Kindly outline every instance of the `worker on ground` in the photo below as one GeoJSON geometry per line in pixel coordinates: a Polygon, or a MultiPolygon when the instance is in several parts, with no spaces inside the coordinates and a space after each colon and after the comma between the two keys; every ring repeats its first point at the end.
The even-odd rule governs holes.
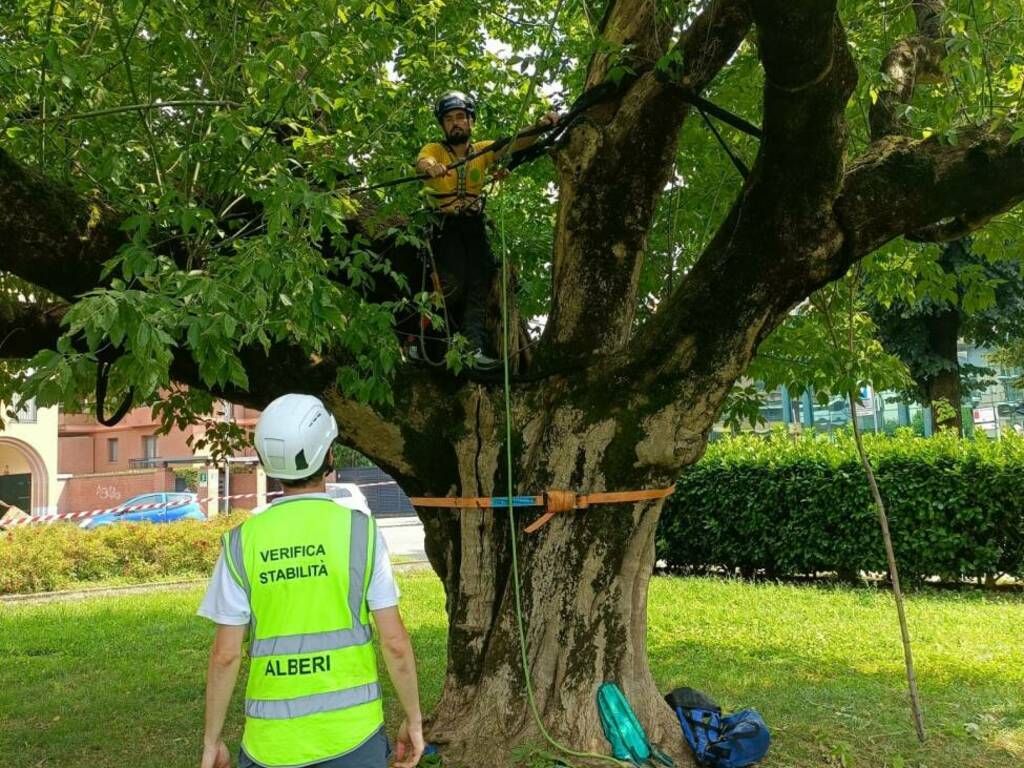
{"type": "MultiPolygon", "coordinates": [[[[486,152],[455,168],[449,167],[470,154],[486,150],[494,141],[471,141],[476,114],[474,102],[464,93],[453,91],[441,97],[435,105],[434,114],[444,134],[444,141],[428,144],[420,151],[415,166],[418,173],[427,175],[424,190],[430,205],[439,214],[428,236],[444,294],[448,316],[473,347],[476,364],[484,368],[498,363],[490,354],[485,331],[486,304],[495,269],[495,261],[487,236],[482,196],[488,170],[507,153],[524,149],[537,141],[537,136],[517,140],[496,152],[486,152]]],[[[537,127],[556,124],[559,116],[551,111],[538,122],[537,127]]]]}
{"type": "Polygon", "coordinates": [[[240,666],[242,642],[248,628],[250,663],[245,698],[245,722],[238,767],[386,768],[389,753],[370,620],[371,615],[379,636],[382,654],[405,716],[398,734],[396,766],[413,768],[423,752],[422,722],[413,650],[398,609],[398,592],[383,541],[372,517],[339,505],[325,493],[325,475],[332,469],[332,445],[339,432],[334,418],[316,397],[289,393],[273,401],[262,414],[255,429],[255,446],[267,475],[282,480],[283,496],[227,533],[199,614],[217,623],[208,669],[204,745],[201,768],[230,768],[230,756],[221,734],[240,666]]]}

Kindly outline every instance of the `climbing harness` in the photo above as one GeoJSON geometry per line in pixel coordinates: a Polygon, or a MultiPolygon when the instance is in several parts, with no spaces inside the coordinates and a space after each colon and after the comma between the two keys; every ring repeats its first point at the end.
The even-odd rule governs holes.
{"type": "MultiPolygon", "coordinates": [[[[431,236],[425,239],[427,258],[422,260],[421,283],[421,292],[426,292],[428,268],[433,294],[444,315],[444,337],[428,336],[426,329],[429,322],[429,316],[420,316],[418,333],[410,337],[410,341],[418,336],[418,358],[432,367],[446,367],[448,362],[444,359],[434,361],[427,350],[427,340],[440,341],[450,348],[452,345],[451,324],[445,292],[431,242],[431,236]]],[[[493,179],[474,201],[475,211],[470,214],[459,213],[441,215],[440,221],[432,226],[443,227],[446,222],[445,215],[466,215],[483,216],[487,198],[495,183],[493,179]]]]}
{"type": "MultiPolygon", "coordinates": [[[[426,248],[429,258],[431,280],[434,294],[444,314],[444,327],[447,345],[451,346],[451,325],[442,284],[431,244],[428,237],[426,243],[426,248]]],[[[427,364],[436,367],[442,367],[447,364],[444,358],[439,361],[432,360],[427,349],[426,325],[427,317],[421,317],[419,323],[419,344],[418,349],[427,364]]],[[[421,280],[421,288],[425,290],[428,264],[424,259],[421,280]]]]}

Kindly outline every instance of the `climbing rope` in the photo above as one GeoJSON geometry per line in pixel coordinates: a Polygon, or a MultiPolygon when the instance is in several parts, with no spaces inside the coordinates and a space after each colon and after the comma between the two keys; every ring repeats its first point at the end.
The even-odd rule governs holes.
{"type": "MultiPolygon", "coordinates": [[[[440,304],[444,317],[445,341],[450,348],[451,342],[451,328],[446,299],[430,240],[432,238],[426,237],[426,249],[429,257],[431,281],[434,295],[440,304]]],[[[447,365],[445,357],[438,361],[432,360],[427,349],[427,338],[424,320],[421,316],[419,323],[419,351],[426,363],[434,367],[443,367],[447,365]]],[[[424,259],[421,278],[421,290],[425,289],[428,265],[424,259]]]]}
{"type": "Polygon", "coordinates": [[[563,744],[554,738],[546,728],[538,708],[533,688],[523,605],[521,578],[519,571],[518,534],[513,496],[512,427],[509,354],[507,283],[507,244],[505,234],[503,206],[499,206],[499,224],[502,260],[502,333],[503,389],[505,416],[505,452],[506,458],[507,508],[509,519],[509,534],[511,545],[512,577],[515,602],[516,618],[520,649],[520,657],[529,707],[533,718],[542,735],[551,746],[563,754],[578,758],[594,759],[617,766],[628,765],[611,756],[577,750],[563,744]]]}

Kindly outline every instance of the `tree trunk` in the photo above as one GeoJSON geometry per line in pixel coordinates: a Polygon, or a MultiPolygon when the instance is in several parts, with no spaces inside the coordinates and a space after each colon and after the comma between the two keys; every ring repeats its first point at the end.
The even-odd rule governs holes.
{"type": "Polygon", "coordinates": [[[928,398],[935,415],[935,428],[955,429],[962,436],[963,430],[961,404],[961,387],[959,365],[949,370],[945,370],[930,378],[927,383],[928,398]]]}
{"type": "MultiPolygon", "coordinates": [[[[565,514],[555,519],[535,538],[522,533],[518,523],[524,618],[534,696],[544,725],[556,739],[578,751],[608,752],[597,714],[596,693],[602,681],[620,683],[652,741],[680,757],[681,738],[671,710],[666,706],[649,670],[646,651],[647,586],[653,567],[657,510],[651,505],[646,511],[623,505],[565,514]]],[[[445,574],[449,619],[448,663],[443,695],[431,717],[429,738],[459,765],[494,766],[494,747],[505,753],[516,746],[535,745],[551,751],[534,723],[526,697],[512,583],[507,511],[473,511],[463,514],[459,523],[427,523],[429,549],[458,546],[459,571],[445,574]],[[454,541],[436,533],[454,524],[460,532],[454,541]]]]}
{"type": "MultiPolygon", "coordinates": [[[[687,766],[679,729],[649,670],[646,649],[647,588],[654,566],[654,540],[661,502],[612,505],[561,513],[534,535],[521,530],[539,510],[516,510],[516,531],[530,674],[539,713],[553,737],[575,750],[608,754],[596,707],[596,690],[603,681],[619,682],[653,742],[687,766]]],[[[428,557],[445,586],[449,621],[447,670],[442,698],[430,718],[428,737],[455,766],[494,766],[495,755],[519,746],[535,746],[553,753],[532,718],[525,688],[516,613],[508,514],[507,510],[422,510],[428,557]]],[[[514,408],[515,432],[523,441],[516,448],[515,494],[535,494],[551,488],[578,491],[649,487],[651,479],[637,473],[633,485],[614,477],[606,457],[622,426],[612,419],[586,423],[580,410],[565,408],[543,409],[518,403],[514,408]]],[[[456,494],[505,496],[504,417],[502,400],[480,388],[464,405],[474,427],[455,443],[459,476],[456,494]]]]}
{"type": "MultiPolygon", "coordinates": [[[[943,367],[934,375],[927,378],[924,382],[928,400],[934,411],[936,428],[955,429],[961,436],[963,431],[961,405],[962,397],[959,361],[957,349],[962,319],[958,304],[950,304],[941,311],[929,316],[925,319],[928,343],[931,354],[942,361],[943,367]]],[[[963,246],[961,240],[945,245],[940,263],[947,273],[955,272],[955,255],[963,246]]]]}

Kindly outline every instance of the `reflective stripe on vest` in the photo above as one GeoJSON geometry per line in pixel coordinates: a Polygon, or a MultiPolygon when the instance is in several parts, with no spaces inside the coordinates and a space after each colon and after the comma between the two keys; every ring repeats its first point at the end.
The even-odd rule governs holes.
{"type": "Polygon", "coordinates": [[[373,566],[376,535],[373,520],[363,513],[349,510],[328,499],[299,498],[278,503],[229,532],[225,539],[224,553],[233,576],[249,596],[251,609],[249,681],[246,692],[243,749],[259,764],[271,766],[304,766],[347,753],[360,745],[383,725],[383,712],[366,597],[373,566]]]}
{"type": "Polygon", "coordinates": [[[369,626],[361,623],[351,629],[277,637],[251,641],[249,655],[253,658],[282,655],[305,654],[366,644],[372,639],[372,632],[369,626]]]}
{"type": "Polygon", "coordinates": [[[373,683],[342,690],[312,695],[294,699],[272,700],[247,700],[246,705],[246,716],[263,719],[288,719],[353,707],[379,699],[381,695],[379,683],[373,683]]]}

